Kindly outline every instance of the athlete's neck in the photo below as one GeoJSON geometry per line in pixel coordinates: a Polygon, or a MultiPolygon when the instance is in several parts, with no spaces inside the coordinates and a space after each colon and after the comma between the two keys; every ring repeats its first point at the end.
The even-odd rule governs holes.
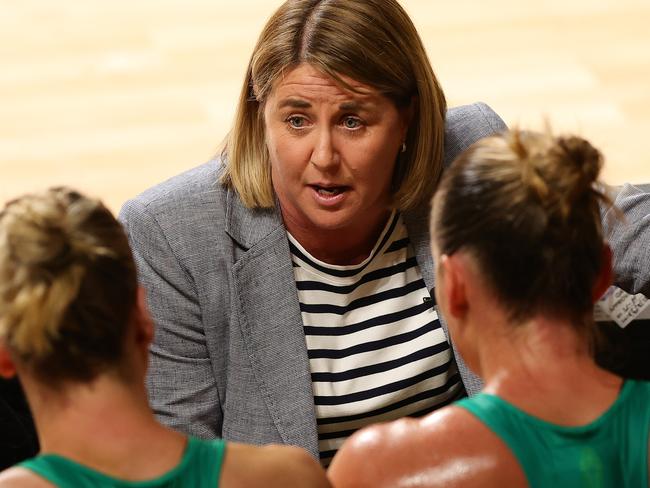
{"type": "Polygon", "coordinates": [[[111,374],[103,374],[89,383],[67,383],[57,390],[44,386],[27,375],[21,375],[37,429],[42,453],[55,453],[107,474],[124,479],[149,479],[157,477],[172,469],[181,459],[186,442],[185,437],[160,425],[155,419],[148,405],[144,385],[123,381],[111,374]]]}
{"type": "Polygon", "coordinates": [[[569,322],[537,316],[518,326],[505,325],[479,339],[478,353],[479,369],[486,385],[484,391],[495,394],[511,402],[530,413],[554,422],[570,425],[580,425],[595,419],[607,409],[618,395],[622,382],[621,378],[599,367],[595,362],[586,341],[569,322]]]}

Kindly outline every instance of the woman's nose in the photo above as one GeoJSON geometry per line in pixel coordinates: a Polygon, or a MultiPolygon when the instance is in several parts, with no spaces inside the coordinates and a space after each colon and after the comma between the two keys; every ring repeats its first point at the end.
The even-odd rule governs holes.
{"type": "Polygon", "coordinates": [[[310,163],[322,171],[330,171],[338,166],[340,157],[334,146],[332,135],[329,128],[324,128],[318,131],[310,163]]]}

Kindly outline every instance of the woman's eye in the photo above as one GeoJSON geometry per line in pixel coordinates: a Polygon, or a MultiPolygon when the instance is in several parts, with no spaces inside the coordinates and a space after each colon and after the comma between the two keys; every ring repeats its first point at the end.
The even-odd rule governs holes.
{"type": "Polygon", "coordinates": [[[347,117],[343,120],[343,124],[346,129],[356,129],[360,127],[362,122],[358,119],[353,117],[347,117]]]}
{"type": "Polygon", "coordinates": [[[292,116],[287,119],[287,121],[292,128],[298,128],[296,129],[303,128],[305,125],[305,121],[304,117],[296,116],[292,116]]]}

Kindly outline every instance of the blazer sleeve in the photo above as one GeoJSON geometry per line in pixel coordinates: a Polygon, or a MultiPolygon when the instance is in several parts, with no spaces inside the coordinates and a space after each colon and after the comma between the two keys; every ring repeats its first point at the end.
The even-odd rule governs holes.
{"type": "MultiPolygon", "coordinates": [[[[613,252],[614,283],[629,293],[641,293],[650,297],[650,195],[647,184],[641,189],[631,185],[625,185],[618,194],[614,204],[624,215],[623,219],[617,218],[615,211],[611,208],[601,212],[604,232],[613,252]]],[[[447,127],[445,143],[445,166],[449,165],[462,151],[481,138],[507,130],[507,126],[499,116],[485,103],[479,102],[473,104],[450,109],[447,118],[447,127]],[[475,122],[481,120],[480,125],[475,122]]]]}
{"type": "Polygon", "coordinates": [[[137,267],[139,283],[146,289],[149,309],[155,326],[153,342],[150,347],[150,359],[147,381],[150,404],[158,419],[167,426],[194,436],[212,438],[221,436],[223,416],[216,379],[206,343],[200,303],[193,279],[180,263],[159,223],[143,202],[133,199],[124,204],[119,217],[127,233],[137,267]]]}
{"type": "Polygon", "coordinates": [[[507,125],[488,105],[482,102],[477,102],[470,105],[465,105],[448,109],[446,119],[446,123],[443,164],[445,168],[449,167],[454,160],[465,150],[477,141],[485,137],[500,133],[507,130],[507,125]]]}
{"type": "Polygon", "coordinates": [[[619,218],[613,208],[608,209],[603,216],[604,233],[613,251],[614,284],[631,293],[640,293],[650,297],[650,193],[628,184],[623,186],[616,199],[614,205],[622,211],[624,218],[619,218]]]}

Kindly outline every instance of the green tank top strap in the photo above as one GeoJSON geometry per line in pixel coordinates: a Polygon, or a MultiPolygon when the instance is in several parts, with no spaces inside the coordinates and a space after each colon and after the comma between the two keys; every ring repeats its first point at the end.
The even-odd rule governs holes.
{"type": "Polygon", "coordinates": [[[550,423],[527,414],[518,408],[496,396],[483,393],[459,401],[455,405],[468,410],[503,440],[520,464],[531,487],[648,487],[648,435],[650,431],[650,382],[627,380],[614,404],[598,419],[587,425],[575,427],[566,427],[550,423]]]}
{"type": "Polygon", "coordinates": [[[205,441],[190,436],[183,457],[178,465],[158,478],[140,481],[127,481],[116,478],[97,471],[64,457],[54,454],[42,454],[18,465],[33,472],[60,488],[180,488],[189,486],[200,488],[214,488],[219,486],[219,480],[225,453],[226,442],[220,439],[205,441]]]}

